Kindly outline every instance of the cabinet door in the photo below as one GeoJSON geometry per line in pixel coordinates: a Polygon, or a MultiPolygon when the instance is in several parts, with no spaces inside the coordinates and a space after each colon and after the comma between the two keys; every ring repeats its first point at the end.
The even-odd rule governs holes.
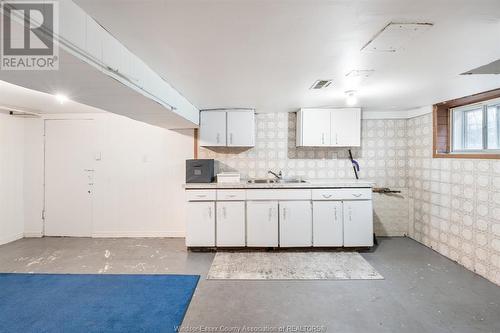
{"type": "Polygon", "coordinates": [[[226,111],[204,111],[200,113],[200,146],[226,146],[226,111]]]}
{"type": "Polygon", "coordinates": [[[313,246],[343,246],[343,229],[342,206],[342,201],[313,201],[313,246]]]}
{"type": "Polygon", "coordinates": [[[278,201],[247,201],[247,246],[252,247],[278,247],[278,201]]]}
{"type": "Polygon", "coordinates": [[[312,222],[311,201],[287,201],[279,203],[280,212],[279,219],[280,247],[307,247],[312,245],[312,222]]]}
{"type": "Polygon", "coordinates": [[[199,246],[215,246],[215,202],[188,202],[187,207],[186,243],[186,246],[196,247],[199,246]]]}
{"type": "Polygon", "coordinates": [[[329,146],[331,141],[330,136],[330,128],[331,124],[330,119],[330,110],[314,109],[310,109],[308,110],[302,110],[299,112],[300,122],[299,120],[302,138],[302,142],[298,145],[305,146],[329,146]]]}
{"type": "Polygon", "coordinates": [[[345,109],[339,109],[331,110],[331,146],[340,146],[344,147],[351,146],[360,146],[361,140],[361,109],[357,108],[349,108],[345,109]]]}
{"type": "Polygon", "coordinates": [[[227,145],[230,146],[247,147],[251,147],[255,146],[255,115],[253,111],[227,111],[227,145]]]}
{"type": "Polygon", "coordinates": [[[229,202],[219,201],[217,203],[216,244],[221,247],[226,246],[245,246],[245,201],[233,201],[229,202]]]}
{"type": "Polygon", "coordinates": [[[369,246],[373,246],[373,223],[372,200],[360,200],[358,201],[343,201],[344,223],[344,247],[369,246]]]}

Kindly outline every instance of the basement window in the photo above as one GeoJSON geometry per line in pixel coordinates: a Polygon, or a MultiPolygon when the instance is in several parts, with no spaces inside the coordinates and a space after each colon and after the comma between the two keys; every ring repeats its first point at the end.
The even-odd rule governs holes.
{"type": "Polygon", "coordinates": [[[471,152],[494,153],[498,153],[500,145],[500,99],[497,99],[475,104],[455,108],[451,109],[452,115],[452,152],[465,153],[471,152]]]}
{"type": "Polygon", "coordinates": [[[434,105],[433,132],[433,158],[457,158],[500,159],[500,89],[497,89],[440,103],[434,105]]]}

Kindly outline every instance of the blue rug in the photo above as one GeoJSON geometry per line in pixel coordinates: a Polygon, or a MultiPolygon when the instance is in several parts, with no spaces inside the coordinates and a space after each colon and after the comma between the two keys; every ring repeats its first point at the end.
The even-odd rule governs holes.
{"type": "Polygon", "coordinates": [[[173,332],[181,324],[199,279],[198,275],[106,275],[32,274],[0,274],[0,332],[151,332],[173,332]]]}

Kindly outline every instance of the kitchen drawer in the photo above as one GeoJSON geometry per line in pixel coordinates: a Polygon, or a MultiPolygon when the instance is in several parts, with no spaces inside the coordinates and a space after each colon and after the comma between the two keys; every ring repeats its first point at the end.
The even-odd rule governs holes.
{"type": "Polygon", "coordinates": [[[186,194],[188,202],[189,201],[215,201],[216,199],[216,191],[214,190],[186,190],[186,194]]]}
{"type": "Polygon", "coordinates": [[[224,201],[242,201],[246,200],[246,191],[244,190],[217,190],[217,200],[224,201]]]}
{"type": "Polygon", "coordinates": [[[249,189],[246,193],[247,200],[311,200],[311,189],[249,189]]]}
{"type": "Polygon", "coordinates": [[[344,188],[342,189],[312,189],[312,199],[315,200],[372,200],[372,192],[371,188],[344,188]]]}

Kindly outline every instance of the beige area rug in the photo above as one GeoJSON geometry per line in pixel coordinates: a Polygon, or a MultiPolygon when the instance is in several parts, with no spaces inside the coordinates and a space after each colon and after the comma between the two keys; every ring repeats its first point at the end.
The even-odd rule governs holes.
{"type": "Polygon", "coordinates": [[[213,261],[207,279],[260,280],[365,280],[384,279],[359,253],[353,252],[218,252],[213,261]]]}

